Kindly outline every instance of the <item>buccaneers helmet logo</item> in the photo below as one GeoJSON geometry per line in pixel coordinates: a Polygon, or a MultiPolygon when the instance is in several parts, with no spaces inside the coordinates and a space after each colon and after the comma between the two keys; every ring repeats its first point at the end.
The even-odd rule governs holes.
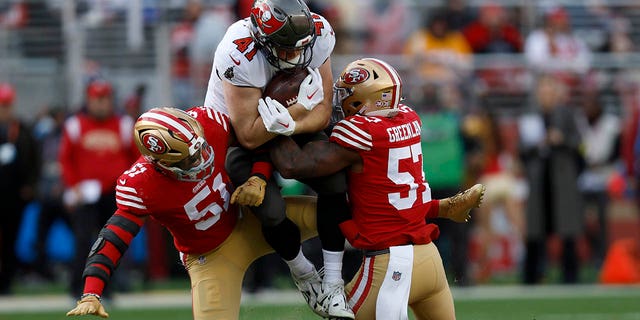
{"type": "Polygon", "coordinates": [[[167,148],[167,147],[163,140],[152,134],[147,134],[143,136],[142,141],[145,147],[150,151],[157,154],[161,154],[166,152],[167,148]]]}
{"type": "Polygon", "coordinates": [[[269,35],[275,32],[281,28],[284,24],[284,19],[278,19],[272,12],[272,8],[266,3],[257,3],[251,10],[251,14],[257,17],[256,22],[260,28],[265,34],[269,35]]]}
{"type": "Polygon", "coordinates": [[[369,73],[366,69],[360,68],[354,68],[345,73],[344,77],[344,81],[346,84],[353,85],[363,82],[369,78],[369,73]]]}

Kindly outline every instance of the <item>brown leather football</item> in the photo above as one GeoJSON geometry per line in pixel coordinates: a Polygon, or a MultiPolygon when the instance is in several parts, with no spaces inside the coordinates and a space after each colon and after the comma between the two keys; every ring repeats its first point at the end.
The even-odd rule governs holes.
{"type": "Polygon", "coordinates": [[[289,107],[297,102],[297,97],[300,85],[304,78],[309,74],[307,68],[300,68],[293,70],[279,71],[274,75],[266,86],[263,91],[263,97],[268,96],[276,100],[286,107],[289,107]]]}

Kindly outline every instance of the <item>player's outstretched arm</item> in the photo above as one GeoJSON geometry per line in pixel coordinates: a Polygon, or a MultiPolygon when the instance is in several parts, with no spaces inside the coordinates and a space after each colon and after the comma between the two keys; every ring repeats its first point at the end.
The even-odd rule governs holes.
{"type": "Polygon", "coordinates": [[[101,303],[100,295],[103,289],[109,281],[111,275],[115,270],[121,257],[127,250],[131,241],[138,233],[145,220],[145,217],[135,215],[119,210],[108,220],[100,232],[88,255],[85,269],[82,275],[84,279],[84,285],[83,294],[78,302],[76,307],[68,312],[66,316],[87,315],[96,315],[104,318],[109,317],[101,303]]]}
{"type": "Polygon", "coordinates": [[[104,318],[108,318],[109,314],[105,310],[104,306],[101,304],[101,300],[99,296],[94,294],[84,294],[78,302],[75,308],[66,313],[67,317],[68,316],[95,315],[104,318]]]}
{"type": "Polygon", "coordinates": [[[357,152],[347,149],[337,144],[326,141],[315,141],[305,144],[303,148],[300,148],[297,143],[288,137],[279,137],[272,142],[270,149],[270,153],[273,164],[283,177],[297,179],[309,178],[330,175],[354,164],[360,163],[361,159],[357,152]]]}

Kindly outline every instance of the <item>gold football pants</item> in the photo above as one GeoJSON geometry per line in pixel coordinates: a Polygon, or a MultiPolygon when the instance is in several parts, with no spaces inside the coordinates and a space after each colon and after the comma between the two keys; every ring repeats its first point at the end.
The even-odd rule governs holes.
{"type": "MultiPolygon", "coordinates": [[[[260,222],[250,211],[243,207],[243,215],[228,238],[216,250],[200,255],[187,255],[183,259],[191,281],[193,315],[195,320],[233,320],[238,319],[240,306],[242,283],[245,272],[252,262],[258,258],[274,251],[263,238],[260,222]]],[[[286,206],[287,216],[299,227],[303,241],[317,235],[316,220],[316,198],[308,196],[286,197],[286,206]]]]}
{"type": "MultiPolygon", "coordinates": [[[[410,290],[408,303],[414,314],[416,320],[450,320],[455,319],[455,314],[453,300],[439,252],[434,243],[423,245],[414,245],[413,250],[413,265],[410,290]]],[[[378,295],[387,271],[390,254],[386,253],[370,257],[363,257],[363,263],[354,277],[345,287],[350,304],[354,304],[353,308],[356,313],[356,319],[371,320],[376,318],[376,304],[378,295]]]]}

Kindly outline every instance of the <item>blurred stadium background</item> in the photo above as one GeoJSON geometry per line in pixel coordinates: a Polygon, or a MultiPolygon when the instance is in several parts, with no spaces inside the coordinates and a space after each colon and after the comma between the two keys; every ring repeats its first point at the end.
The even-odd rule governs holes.
{"type": "MultiPolygon", "coordinates": [[[[461,117],[459,127],[472,126],[473,116],[488,115],[496,126],[495,136],[487,138],[481,129],[478,136],[483,149],[496,137],[500,142],[493,154],[509,160],[498,169],[516,181],[507,186],[515,191],[506,196],[488,190],[489,204],[483,219],[477,219],[459,240],[443,226],[443,239],[438,245],[446,261],[460,319],[640,319],[640,227],[636,184],[637,120],[640,109],[640,3],[636,0],[563,0],[549,1],[503,0],[432,1],[412,0],[307,1],[312,9],[328,18],[336,31],[338,41],[332,60],[335,75],[352,59],[371,55],[387,60],[403,74],[406,101],[424,114],[424,123],[437,123],[438,117],[429,118],[434,108],[453,108],[461,117]],[[586,91],[591,92],[604,109],[620,118],[616,152],[612,153],[604,193],[606,197],[606,220],[598,220],[597,207],[588,202],[581,216],[581,232],[576,242],[579,271],[577,282],[562,286],[562,239],[553,233],[546,238],[545,272],[539,286],[522,286],[522,267],[526,248],[521,224],[527,187],[518,163],[518,118],[536,105],[537,80],[541,73],[552,74],[568,92],[565,103],[580,111],[586,91]],[[560,62],[534,60],[526,53],[529,37],[555,18],[568,20],[571,36],[585,44],[587,59],[572,51],[560,62]],[[471,52],[458,58],[459,52],[426,58],[410,51],[415,34],[443,16],[451,32],[458,31],[467,38],[471,52]],[[468,27],[481,17],[498,19],[517,33],[517,41],[507,36],[487,47],[471,46],[475,33],[468,27]],[[621,253],[611,265],[621,272],[614,286],[602,284],[602,270],[615,245],[621,253]],[[443,70],[437,75],[421,73],[424,60],[435,61],[443,70]],[[453,275],[456,255],[465,265],[464,279],[453,275]],[[493,232],[490,238],[482,238],[483,223],[493,232]],[[597,253],[598,242],[605,243],[605,251],[597,253]],[[454,251],[460,241],[467,250],[454,251]]],[[[139,88],[144,88],[137,112],[163,105],[185,107],[202,104],[211,67],[212,53],[229,23],[246,14],[246,7],[253,1],[215,0],[0,0],[0,82],[12,83],[16,91],[15,113],[34,128],[50,109],[61,109],[69,114],[82,108],[87,81],[101,77],[113,83],[119,110],[125,112],[139,88]]],[[[188,283],[166,234],[155,233],[150,241],[144,231],[135,241],[121,270],[129,284],[119,293],[109,310],[116,319],[173,319],[190,317],[188,283]],[[152,314],[153,309],[171,308],[171,313],[164,310],[152,314]],[[152,310],[144,309],[146,302],[153,305],[152,310]]],[[[38,213],[38,202],[26,209],[17,246],[21,267],[12,295],[0,295],[0,319],[58,319],[74,302],[65,292],[69,276],[65,266],[73,251],[73,237],[62,221],[54,222],[46,244],[53,275],[40,275],[31,250],[38,213]]],[[[278,311],[267,318],[292,319],[313,318],[295,292],[279,259],[267,256],[247,274],[243,319],[255,319],[278,311]]],[[[464,170],[467,159],[460,159],[461,170],[424,168],[432,185],[442,181],[442,192],[460,186],[484,177],[464,170]]],[[[301,194],[309,191],[296,181],[282,180],[284,194],[301,194]]],[[[353,250],[347,259],[347,273],[357,268],[359,254],[353,250]]],[[[318,253],[317,242],[308,242],[305,250],[318,253]]]]}

